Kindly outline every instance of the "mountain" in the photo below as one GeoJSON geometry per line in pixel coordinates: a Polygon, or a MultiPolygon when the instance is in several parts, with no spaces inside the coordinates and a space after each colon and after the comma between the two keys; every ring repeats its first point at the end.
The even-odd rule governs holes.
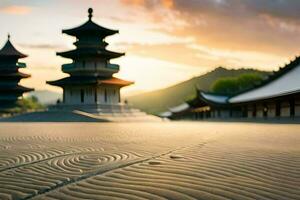
{"type": "Polygon", "coordinates": [[[62,94],[60,93],[47,90],[38,90],[36,91],[30,92],[30,93],[26,95],[29,96],[33,96],[37,97],[40,103],[44,105],[55,104],[58,99],[62,99],[62,94]]]}
{"type": "Polygon", "coordinates": [[[196,87],[204,91],[209,91],[212,83],[216,80],[220,78],[227,77],[232,77],[247,73],[259,73],[264,75],[268,75],[270,73],[268,72],[251,69],[228,69],[220,67],[212,71],[205,74],[180,83],[173,86],[167,88],[146,93],[132,96],[127,98],[129,103],[134,107],[142,110],[148,113],[154,114],[158,114],[167,110],[168,108],[176,106],[184,102],[191,97],[195,96],[196,92],[196,87]]]}

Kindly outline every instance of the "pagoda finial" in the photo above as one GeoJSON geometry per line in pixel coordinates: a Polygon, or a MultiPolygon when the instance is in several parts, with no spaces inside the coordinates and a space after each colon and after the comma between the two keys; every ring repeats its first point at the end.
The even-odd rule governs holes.
{"type": "Polygon", "coordinates": [[[90,21],[92,19],[93,15],[93,10],[94,9],[90,8],[88,10],[89,15],[88,16],[90,21]]]}
{"type": "Polygon", "coordinates": [[[10,36],[11,37],[9,32],[8,35],[8,40],[10,40],[10,36]]]}

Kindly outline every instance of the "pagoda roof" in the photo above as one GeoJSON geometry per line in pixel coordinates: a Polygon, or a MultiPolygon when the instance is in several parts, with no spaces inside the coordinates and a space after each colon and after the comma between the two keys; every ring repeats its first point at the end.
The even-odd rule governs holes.
{"type": "Polygon", "coordinates": [[[32,76],[30,75],[25,73],[19,72],[15,72],[11,73],[10,71],[0,70],[0,77],[13,77],[28,78],[32,76]]]}
{"type": "Polygon", "coordinates": [[[78,48],[80,49],[75,49],[70,51],[62,52],[58,52],[57,55],[67,58],[71,58],[71,59],[80,57],[93,56],[102,56],[106,58],[111,59],[117,58],[125,55],[125,53],[122,53],[114,52],[101,48],[78,48]]]}
{"type": "Polygon", "coordinates": [[[134,82],[123,80],[118,78],[112,77],[112,78],[104,80],[102,80],[101,79],[100,84],[117,85],[122,86],[127,86],[133,84],[134,82]]]}
{"type": "Polygon", "coordinates": [[[13,45],[10,41],[10,36],[8,36],[8,39],[6,43],[2,49],[0,51],[0,57],[11,57],[24,58],[28,56],[18,51],[13,45]]]}
{"type": "Polygon", "coordinates": [[[108,36],[115,34],[119,32],[118,30],[114,30],[103,27],[97,24],[92,21],[92,17],[93,9],[90,8],[88,11],[89,13],[89,20],[83,24],[77,27],[70,29],[66,29],[61,32],[72,36],[78,36],[86,34],[97,34],[105,37],[108,36]]]}
{"type": "Polygon", "coordinates": [[[10,85],[12,86],[6,85],[0,85],[0,92],[23,92],[21,93],[25,92],[29,92],[34,90],[35,89],[25,87],[20,85],[10,85]]]}
{"type": "Polygon", "coordinates": [[[114,77],[104,78],[106,77],[87,76],[70,76],[72,77],[67,77],[59,80],[53,81],[47,81],[47,83],[51,85],[58,86],[77,85],[98,85],[102,84],[113,85],[117,85],[122,87],[130,85],[134,83],[134,82],[124,80],[114,77]]]}

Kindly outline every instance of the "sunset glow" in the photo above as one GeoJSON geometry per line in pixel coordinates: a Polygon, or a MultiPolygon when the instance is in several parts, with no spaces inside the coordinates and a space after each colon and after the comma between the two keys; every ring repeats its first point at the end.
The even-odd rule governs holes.
{"type": "Polygon", "coordinates": [[[45,81],[60,78],[67,75],[61,72],[61,64],[70,62],[55,55],[56,52],[74,48],[72,44],[75,39],[61,34],[61,29],[74,27],[83,23],[87,20],[86,10],[90,7],[94,7],[94,20],[100,24],[107,27],[120,30],[120,34],[109,38],[110,45],[109,49],[127,53],[125,57],[113,61],[121,65],[121,72],[116,76],[134,81],[136,84],[123,90],[127,96],[136,92],[153,90],[163,88],[211,70],[221,65],[230,68],[250,67],[267,70],[276,70],[298,54],[299,50],[297,45],[300,41],[299,14],[296,8],[300,6],[298,1],[267,1],[263,3],[258,0],[235,1],[223,0],[186,1],[180,0],[59,0],[43,1],[33,0],[23,1],[17,0],[11,1],[5,0],[0,2],[0,21],[2,25],[0,32],[0,38],[1,44],[5,44],[7,33],[11,33],[11,40],[20,50],[29,55],[24,61],[28,66],[27,72],[32,74],[32,78],[24,81],[25,85],[41,90],[45,89],[58,91],[58,88],[46,85],[45,81]]]}

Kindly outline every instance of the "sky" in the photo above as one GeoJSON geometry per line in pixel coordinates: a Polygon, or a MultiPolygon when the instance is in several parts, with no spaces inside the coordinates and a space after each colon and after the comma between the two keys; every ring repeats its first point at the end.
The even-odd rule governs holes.
{"type": "Polygon", "coordinates": [[[61,65],[72,61],[56,56],[56,52],[74,49],[73,43],[75,38],[61,34],[62,29],[71,28],[84,23],[88,18],[87,9],[91,6],[94,10],[93,21],[105,27],[120,30],[119,34],[109,37],[105,40],[110,43],[108,49],[120,52],[125,52],[127,56],[111,61],[121,65],[121,71],[115,76],[136,82],[134,85],[124,89],[121,93],[128,95],[164,88],[179,82],[210,71],[219,66],[231,68],[254,68],[264,70],[277,70],[299,54],[300,46],[300,1],[296,0],[42,0],[0,0],[0,45],[4,45],[7,39],[7,34],[11,33],[11,40],[17,49],[30,56],[22,61],[27,63],[28,68],[22,71],[32,74],[32,78],[22,81],[23,85],[33,87],[37,90],[44,90],[61,91],[60,89],[46,84],[46,80],[55,80],[68,75],[61,72],[61,65]]]}

